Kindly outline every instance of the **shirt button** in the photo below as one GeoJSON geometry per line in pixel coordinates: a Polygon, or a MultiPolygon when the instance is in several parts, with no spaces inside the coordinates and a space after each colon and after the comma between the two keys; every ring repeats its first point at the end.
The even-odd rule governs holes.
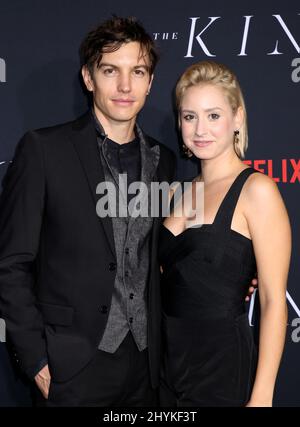
{"type": "Polygon", "coordinates": [[[112,271],[116,270],[116,263],[109,263],[109,270],[112,271]]]}
{"type": "Polygon", "coordinates": [[[129,272],[127,271],[125,271],[125,276],[128,277],[129,276],[129,272]]]}
{"type": "Polygon", "coordinates": [[[100,310],[102,314],[107,314],[108,308],[106,305],[102,305],[100,310]]]}
{"type": "Polygon", "coordinates": [[[129,248],[126,248],[125,251],[126,254],[129,254],[129,248]]]}
{"type": "Polygon", "coordinates": [[[131,292],[129,296],[131,300],[132,299],[134,298],[134,294],[132,293],[131,292]]]}
{"type": "Polygon", "coordinates": [[[130,317],[129,320],[130,323],[134,322],[133,321],[133,317],[130,317]]]}

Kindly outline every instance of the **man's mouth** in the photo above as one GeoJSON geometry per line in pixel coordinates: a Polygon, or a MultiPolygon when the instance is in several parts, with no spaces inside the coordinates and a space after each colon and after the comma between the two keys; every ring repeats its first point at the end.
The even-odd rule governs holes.
{"type": "Polygon", "coordinates": [[[122,98],[115,98],[111,100],[113,101],[112,102],[119,105],[127,106],[131,105],[136,101],[132,99],[122,98]]]}

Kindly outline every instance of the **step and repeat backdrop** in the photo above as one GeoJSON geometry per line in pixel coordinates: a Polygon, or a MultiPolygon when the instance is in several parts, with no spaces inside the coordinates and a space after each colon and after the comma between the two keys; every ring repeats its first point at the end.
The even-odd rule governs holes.
{"type": "MultiPolygon", "coordinates": [[[[198,166],[196,162],[182,157],[176,129],[176,118],[173,105],[173,92],[176,81],[185,68],[199,60],[210,59],[227,64],[238,76],[245,96],[249,123],[249,149],[246,156],[246,162],[271,177],[277,182],[290,216],[293,233],[293,252],[287,294],[289,312],[286,347],[278,378],[274,405],[279,406],[300,406],[300,287],[299,239],[300,233],[299,197],[300,176],[300,3],[295,0],[262,2],[257,0],[238,2],[232,0],[207,2],[192,0],[188,2],[159,1],[143,2],[138,1],[70,0],[0,0],[0,179],[2,180],[17,143],[25,131],[71,120],[88,109],[87,99],[80,80],[78,48],[82,39],[89,30],[113,14],[138,17],[157,42],[161,57],[155,75],[153,87],[139,121],[145,131],[175,151],[178,157],[178,178],[183,179],[197,174],[198,166]]],[[[11,360],[5,334],[5,324],[0,314],[0,406],[31,406],[30,387],[11,360]]],[[[255,295],[249,306],[249,318],[255,328],[255,295]]]]}

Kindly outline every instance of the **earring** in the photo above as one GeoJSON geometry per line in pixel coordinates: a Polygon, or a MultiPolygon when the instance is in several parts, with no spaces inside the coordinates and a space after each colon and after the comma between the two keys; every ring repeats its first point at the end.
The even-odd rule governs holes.
{"type": "Polygon", "coordinates": [[[239,140],[238,134],[239,136],[239,130],[235,130],[234,133],[234,144],[238,144],[239,140]]]}
{"type": "Polygon", "coordinates": [[[235,130],[234,133],[234,137],[233,144],[234,150],[236,154],[239,158],[241,158],[238,146],[239,140],[239,130],[235,130]]]}
{"type": "Polygon", "coordinates": [[[192,157],[193,155],[192,151],[184,144],[182,144],[182,147],[184,155],[188,158],[192,157]]]}

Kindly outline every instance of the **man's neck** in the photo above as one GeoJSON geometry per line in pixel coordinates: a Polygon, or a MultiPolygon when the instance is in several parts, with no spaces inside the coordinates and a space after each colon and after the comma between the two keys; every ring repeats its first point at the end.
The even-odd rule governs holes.
{"type": "Polygon", "coordinates": [[[108,138],[119,144],[125,144],[133,140],[135,136],[134,130],[136,121],[135,118],[129,121],[115,121],[107,118],[98,110],[94,106],[94,111],[97,119],[104,130],[108,138]]]}

